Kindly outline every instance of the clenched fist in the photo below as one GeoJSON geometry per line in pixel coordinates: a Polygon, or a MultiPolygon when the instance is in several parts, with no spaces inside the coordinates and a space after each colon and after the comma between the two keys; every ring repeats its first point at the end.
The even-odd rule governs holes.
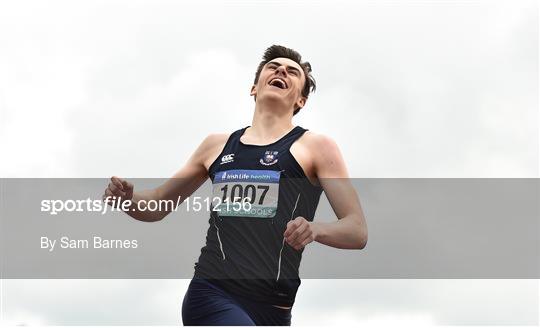
{"type": "Polygon", "coordinates": [[[316,237],[315,231],[309,221],[304,218],[300,216],[292,220],[287,223],[287,227],[284,233],[285,241],[292,247],[297,250],[300,250],[308,244],[314,241],[316,237]]]}
{"type": "Polygon", "coordinates": [[[131,200],[133,196],[133,192],[134,186],[126,180],[113,176],[105,191],[103,196],[103,200],[109,204],[120,204],[113,201],[120,198],[122,202],[127,200],[131,200]]]}

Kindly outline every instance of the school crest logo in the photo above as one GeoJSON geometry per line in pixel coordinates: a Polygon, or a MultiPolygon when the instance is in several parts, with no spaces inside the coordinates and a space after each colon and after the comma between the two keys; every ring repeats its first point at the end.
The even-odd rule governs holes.
{"type": "Polygon", "coordinates": [[[277,154],[278,156],[278,151],[266,151],[263,156],[260,160],[260,162],[262,165],[269,166],[274,164],[277,163],[278,159],[277,154]]]}

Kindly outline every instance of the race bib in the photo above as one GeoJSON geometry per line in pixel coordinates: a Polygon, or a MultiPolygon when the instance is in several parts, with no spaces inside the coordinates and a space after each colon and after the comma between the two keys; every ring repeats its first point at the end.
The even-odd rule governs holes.
{"type": "Polygon", "coordinates": [[[271,170],[228,170],[215,173],[213,184],[213,206],[220,216],[245,217],[268,218],[273,218],[276,214],[278,204],[280,172],[271,170]]]}

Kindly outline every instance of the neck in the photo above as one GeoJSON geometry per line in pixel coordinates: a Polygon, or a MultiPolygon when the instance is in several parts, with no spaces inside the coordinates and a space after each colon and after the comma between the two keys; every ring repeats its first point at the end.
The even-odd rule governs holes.
{"type": "Polygon", "coordinates": [[[292,130],[294,126],[292,123],[292,110],[287,108],[280,108],[279,104],[274,103],[272,104],[268,104],[256,102],[255,110],[252,121],[251,128],[250,128],[252,135],[259,139],[274,139],[279,137],[292,130]]]}

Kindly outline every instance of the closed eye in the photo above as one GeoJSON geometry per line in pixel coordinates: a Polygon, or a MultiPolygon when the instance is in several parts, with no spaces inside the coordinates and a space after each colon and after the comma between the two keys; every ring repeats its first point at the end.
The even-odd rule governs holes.
{"type": "MultiPolygon", "coordinates": [[[[297,77],[301,76],[300,70],[294,67],[286,67],[288,73],[297,77]]],[[[269,62],[266,67],[271,70],[274,70],[278,68],[278,67],[282,65],[275,62],[269,62]]]]}

